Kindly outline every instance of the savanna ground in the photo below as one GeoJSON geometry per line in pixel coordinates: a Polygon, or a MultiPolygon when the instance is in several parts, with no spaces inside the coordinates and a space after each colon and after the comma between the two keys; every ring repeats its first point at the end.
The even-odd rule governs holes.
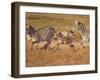
{"type": "MultiPolygon", "coordinates": [[[[75,43],[74,42],[75,46],[76,52],[75,54],[74,51],[68,46],[70,45],[60,45],[60,48],[58,49],[49,49],[49,48],[45,50],[35,48],[34,47],[32,51],[31,48],[31,42],[32,44],[31,40],[27,41],[26,39],[26,67],[47,66],[51,66],[68,65],[72,65],[85,64],[89,64],[89,43],[86,48],[82,48],[82,47],[81,45],[79,49],[79,44],[80,38],[78,34],[77,35],[77,39],[75,43]]],[[[85,24],[87,29],[89,30],[89,16],[83,15],[73,15],[65,14],[67,15],[63,14],[56,14],[44,13],[46,14],[40,13],[35,13],[27,12],[26,15],[26,23],[30,24],[31,25],[35,28],[38,29],[44,26],[50,26],[54,27],[57,31],[66,31],[72,29],[74,25],[74,21],[76,20],[80,21],[85,24]]],[[[56,42],[53,41],[51,45],[48,47],[50,47],[54,46],[56,42]]],[[[43,44],[38,45],[40,46],[43,44]]]]}

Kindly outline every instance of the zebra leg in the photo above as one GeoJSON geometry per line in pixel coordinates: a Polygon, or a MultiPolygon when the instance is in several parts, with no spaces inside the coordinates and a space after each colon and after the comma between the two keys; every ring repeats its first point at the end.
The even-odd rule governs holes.
{"type": "Polygon", "coordinates": [[[85,48],[84,43],[84,41],[82,41],[81,44],[83,48],[85,48]]]}
{"type": "Polygon", "coordinates": [[[70,44],[71,49],[75,51],[73,52],[76,53],[76,50],[74,45],[72,44],[70,44]]]}
{"type": "Polygon", "coordinates": [[[77,50],[79,50],[81,46],[84,48],[86,47],[83,45],[84,43],[82,40],[80,43],[79,41],[79,46],[77,50]]]}
{"type": "Polygon", "coordinates": [[[59,42],[56,46],[56,49],[59,49],[60,46],[59,42]]]}
{"type": "MultiPolygon", "coordinates": [[[[34,41],[33,43],[32,41],[31,50],[33,50],[33,47],[35,43],[40,43],[38,41],[34,41]]],[[[38,49],[38,44],[37,47],[38,49]]]]}
{"type": "Polygon", "coordinates": [[[59,43],[58,43],[52,48],[50,49],[57,49],[59,45],[59,43]]]}
{"type": "Polygon", "coordinates": [[[33,50],[34,41],[33,43],[32,41],[31,50],[33,50]]]}
{"type": "Polygon", "coordinates": [[[55,49],[55,48],[58,49],[60,48],[60,44],[58,43],[52,48],[55,49]]]}
{"type": "Polygon", "coordinates": [[[42,49],[47,49],[51,42],[52,41],[46,41],[48,42],[44,45],[42,49]]]}

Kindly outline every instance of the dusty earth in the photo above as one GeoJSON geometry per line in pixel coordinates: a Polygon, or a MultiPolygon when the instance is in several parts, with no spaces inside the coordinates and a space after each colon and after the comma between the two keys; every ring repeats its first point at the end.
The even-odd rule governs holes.
{"type": "Polygon", "coordinates": [[[79,49],[79,45],[77,42],[75,46],[76,52],[76,54],[73,49],[68,46],[70,45],[60,45],[60,47],[58,48],[51,49],[51,46],[49,46],[49,48],[45,50],[39,48],[38,50],[37,47],[34,47],[32,51],[31,48],[31,41],[27,41],[26,52],[26,67],[30,67],[41,66],[49,66],[64,65],[70,65],[85,64],[89,64],[89,49],[88,45],[86,48],[83,48],[81,45],[79,49]]]}

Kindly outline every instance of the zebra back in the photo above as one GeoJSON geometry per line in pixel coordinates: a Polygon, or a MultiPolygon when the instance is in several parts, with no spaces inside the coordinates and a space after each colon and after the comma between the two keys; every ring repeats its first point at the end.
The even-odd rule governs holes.
{"type": "Polygon", "coordinates": [[[36,32],[39,33],[43,41],[44,40],[48,40],[46,41],[50,40],[51,40],[51,39],[55,33],[55,28],[51,27],[48,27],[48,26],[36,32]]]}
{"type": "Polygon", "coordinates": [[[35,28],[30,25],[28,23],[26,26],[26,35],[29,35],[32,39],[32,41],[39,41],[39,42],[44,40],[49,41],[50,41],[53,36],[55,33],[55,28],[54,28],[50,26],[45,26],[36,30],[37,29],[33,29],[35,28]]]}

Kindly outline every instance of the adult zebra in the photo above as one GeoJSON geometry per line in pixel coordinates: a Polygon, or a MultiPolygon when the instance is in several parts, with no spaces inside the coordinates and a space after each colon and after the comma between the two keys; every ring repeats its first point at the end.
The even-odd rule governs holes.
{"type": "Polygon", "coordinates": [[[82,23],[78,21],[75,21],[75,24],[74,29],[78,32],[80,33],[81,37],[81,41],[80,45],[84,46],[82,47],[85,48],[85,43],[88,42],[89,44],[89,32],[86,28],[85,24],[82,23]]]}
{"type": "Polygon", "coordinates": [[[43,41],[46,41],[46,44],[41,48],[46,49],[47,49],[51,42],[51,40],[55,33],[55,28],[54,28],[50,26],[46,26],[39,29],[35,30],[36,29],[29,24],[27,24],[26,27],[26,35],[30,36],[31,40],[32,40],[32,44],[31,49],[33,49],[33,45],[36,43],[39,43],[43,41]]]}
{"type": "MultiPolygon", "coordinates": [[[[59,32],[56,34],[57,42],[57,44],[53,47],[55,48],[56,46],[59,50],[60,45],[63,44],[67,44],[74,52],[75,54],[76,52],[76,50],[74,44],[75,39],[75,35],[73,31],[71,29],[70,31],[66,31],[66,34],[63,34],[63,32],[59,32]]],[[[65,32],[64,31],[64,33],[65,33],[65,32]]]]}

